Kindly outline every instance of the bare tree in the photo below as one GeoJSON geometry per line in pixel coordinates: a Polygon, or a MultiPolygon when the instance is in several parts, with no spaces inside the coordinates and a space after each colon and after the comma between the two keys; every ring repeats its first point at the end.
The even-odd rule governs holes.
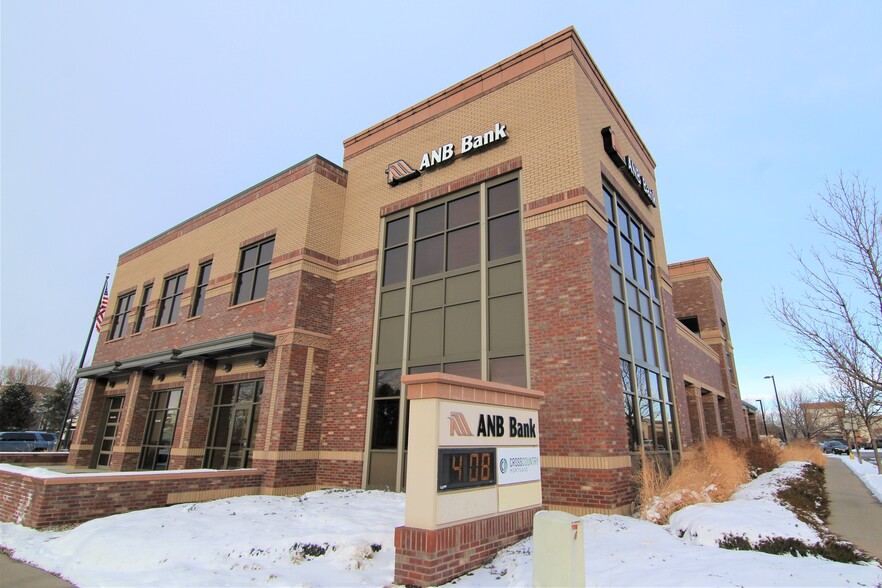
{"type": "Polygon", "coordinates": [[[877,390],[882,390],[882,311],[882,254],[880,205],[875,190],[857,175],[847,176],[841,173],[836,182],[825,181],[825,192],[820,195],[825,207],[822,211],[812,210],[809,216],[829,243],[827,248],[794,253],[800,268],[796,275],[805,288],[801,295],[791,296],[776,291],[770,310],[775,319],[790,332],[796,345],[830,374],[842,374],[852,377],[877,390]]]}
{"type": "Polygon", "coordinates": [[[49,387],[53,385],[53,377],[51,373],[40,366],[34,361],[26,359],[18,359],[15,363],[0,367],[0,376],[3,384],[8,384],[19,383],[31,386],[49,387]]]}
{"type": "Polygon", "coordinates": [[[69,352],[58,358],[51,368],[52,374],[55,380],[55,385],[59,382],[66,381],[70,385],[74,380],[78,365],[77,362],[77,357],[75,352],[69,352]]]}
{"type": "Polygon", "coordinates": [[[842,419],[844,407],[839,403],[822,401],[822,391],[818,388],[799,386],[781,394],[781,411],[788,435],[794,439],[801,438],[811,440],[821,436],[841,435],[842,429],[842,419]]]}
{"type": "Polygon", "coordinates": [[[840,174],[837,180],[825,182],[825,191],[820,195],[824,206],[823,210],[812,210],[810,217],[828,244],[825,248],[794,254],[800,268],[796,275],[803,285],[803,292],[794,296],[776,292],[770,309],[775,319],[789,331],[796,345],[824,369],[836,383],[834,396],[845,403],[847,415],[859,418],[867,429],[874,446],[880,423],[882,384],[882,209],[874,188],[856,174],[848,176],[840,174]]]}

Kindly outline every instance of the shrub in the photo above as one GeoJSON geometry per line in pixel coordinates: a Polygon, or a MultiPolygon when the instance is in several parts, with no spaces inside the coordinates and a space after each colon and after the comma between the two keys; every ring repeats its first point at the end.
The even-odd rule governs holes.
{"type": "Polygon", "coordinates": [[[751,477],[755,478],[765,473],[772,471],[780,465],[780,448],[771,442],[763,440],[759,442],[752,442],[749,440],[740,440],[734,443],[736,448],[747,460],[751,477]]]}
{"type": "Polygon", "coordinates": [[[743,535],[726,534],[718,542],[719,547],[726,549],[748,551],[756,551],[776,555],[790,555],[796,557],[815,556],[842,563],[856,564],[870,561],[869,557],[863,554],[852,545],[829,537],[820,543],[808,544],[801,540],[795,538],[773,537],[764,537],[753,544],[743,535]]]}

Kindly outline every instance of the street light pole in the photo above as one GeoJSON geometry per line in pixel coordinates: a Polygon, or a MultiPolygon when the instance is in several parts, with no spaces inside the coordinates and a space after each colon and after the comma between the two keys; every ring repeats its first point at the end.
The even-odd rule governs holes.
{"type": "Polygon", "coordinates": [[[783,415],[778,394],[774,375],[764,376],[764,379],[772,379],[776,400],[779,412],[779,416],[781,423],[783,439],[784,442],[787,443],[786,427],[783,419],[783,415]]]}
{"type": "Polygon", "coordinates": [[[764,425],[765,435],[768,436],[768,432],[764,413],[764,409],[762,401],[762,399],[757,399],[757,402],[759,402],[764,425]]]}

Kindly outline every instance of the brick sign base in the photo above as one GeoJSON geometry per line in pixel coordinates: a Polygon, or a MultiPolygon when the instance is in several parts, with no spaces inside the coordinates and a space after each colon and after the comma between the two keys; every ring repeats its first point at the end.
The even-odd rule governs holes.
{"type": "Polygon", "coordinates": [[[429,530],[403,526],[395,528],[395,583],[410,586],[436,586],[447,582],[489,562],[499,550],[532,534],[533,515],[542,507],[533,507],[439,529],[429,530]]]}

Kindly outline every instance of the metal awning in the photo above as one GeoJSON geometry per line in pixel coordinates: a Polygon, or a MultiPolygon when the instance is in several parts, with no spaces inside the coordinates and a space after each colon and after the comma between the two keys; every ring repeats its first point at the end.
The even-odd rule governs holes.
{"type": "Polygon", "coordinates": [[[105,378],[116,375],[122,375],[136,371],[186,364],[193,360],[208,359],[232,355],[272,350],[275,346],[276,336],[264,333],[251,332],[186,346],[179,349],[174,348],[110,362],[93,365],[77,370],[77,377],[90,379],[105,378]]]}

